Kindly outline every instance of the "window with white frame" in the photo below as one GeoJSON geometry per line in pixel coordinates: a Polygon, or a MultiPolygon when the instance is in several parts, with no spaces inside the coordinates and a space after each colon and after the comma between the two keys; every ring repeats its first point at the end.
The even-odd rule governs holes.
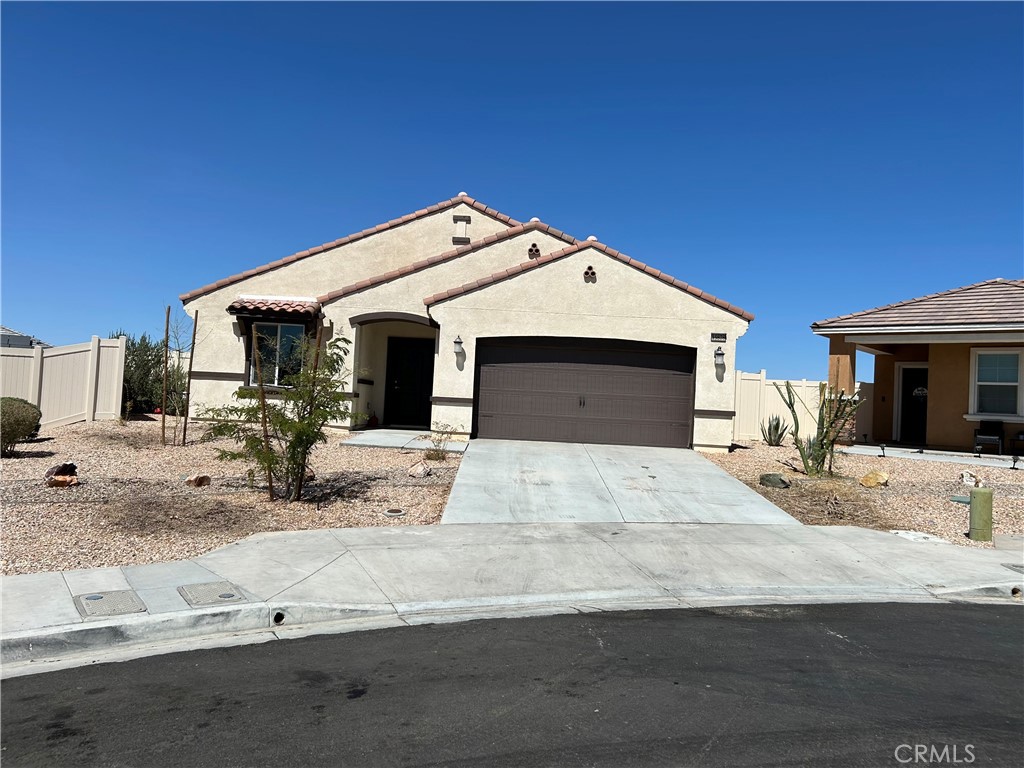
{"type": "Polygon", "coordinates": [[[1024,392],[1021,385],[1024,378],[1024,352],[1020,349],[992,349],[972,349],[970,410],[972,414],[998,416],[1024,416],[1024,392]]]}
{"type": "Polygon", "coordinates": [[[287,384],[287,378],[300,372],[302,364],[302,342],[306,331],[303,325],[268,323],[253,323],[251,336],[249,384],[256,385],[261,377],[264,386],[281,386],[287,384]],[[257,376],[257,354],[259,355],[258,366],[260,376],[257,376]]]}

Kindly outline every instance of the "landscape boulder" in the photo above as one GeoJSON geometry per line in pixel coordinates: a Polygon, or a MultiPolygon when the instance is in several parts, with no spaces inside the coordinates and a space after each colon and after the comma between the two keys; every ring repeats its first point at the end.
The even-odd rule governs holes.
{"type": "Polygon", "coordinates": [[[188,486],[197,487],[203,487],[211,485],[212,480],[210,476],[201,473],[197,473],[188,477],[185,482],[188,486]]]}
{"type": "Polygon", "coordinates": [[[791,487],[791,483],[778,473],[766,473],[760,475],[759,480],[760,485],[768,487],[783,489],[791,487]]]}
{"type": "Polygon", "coordinates": [[[416,478],[423,478],[431,474],[431,468],[425,463],[427,462],[421,460],[411,466],[408,470],[408,476],[416,478]]]}
{"type": "Polygon", "coordinates": [[[874,488],[882,486],[888,486],[889,476],[887,473],[876,470],[873,470],[862,477],[859,482],[864,488],[874,488]]]}
{"type": "Polygon", "coordinates": [[[77,476],[77,465],[73,463],[61,463],[63,464],[56,465],[46,470],[44,478],[49,478],[53,476],[77,476]]]}
{"type": "Polygon", "coordinates": [[[77,466],[73,463],[63,463],[49,468],[44,475],[44,483],[49,487],[71,487],[79,484],[77,473],[77,466]]]}

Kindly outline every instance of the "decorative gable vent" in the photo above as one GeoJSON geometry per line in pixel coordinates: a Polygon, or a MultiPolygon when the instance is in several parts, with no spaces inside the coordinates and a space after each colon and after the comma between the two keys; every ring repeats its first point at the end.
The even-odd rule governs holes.
{"type": "Polygon", "coordinates": [[[541,254],[538,246],[536,243],[532,243],[528,250],[528,258],[533,259],[539,258],[541,254]]]}
{"type": "Polygon", "coordinates": [[[453,215],[453,221],[455,224],[455,234],[452,239],[452,243],[455,245],[469,244],[471,241],[468,235],[468,226],[471,222],[471,217],[468,215],[453,215]]]}

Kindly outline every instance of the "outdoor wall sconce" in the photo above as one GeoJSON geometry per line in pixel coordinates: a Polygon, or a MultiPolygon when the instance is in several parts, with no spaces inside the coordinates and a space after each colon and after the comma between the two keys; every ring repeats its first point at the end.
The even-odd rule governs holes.
{"type": "Polygon", "coordinates": [[[454,352],[457,356],[463,354],[463,342],[458,335],[454,341],[454,352]]]}
{"type": "Polygon", "coordinates": [[[714,363],[716,367],[725,367],[725,353],[720,345],[714,352],[714,363]]]}

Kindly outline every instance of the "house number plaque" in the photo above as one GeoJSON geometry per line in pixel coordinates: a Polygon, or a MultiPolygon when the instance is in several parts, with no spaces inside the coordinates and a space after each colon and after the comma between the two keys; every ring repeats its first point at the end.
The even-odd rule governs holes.
{"type": "Polygon", "coordinates": [[[711,342],[727,342],[727,333],[711,333],[711,342]]]}

